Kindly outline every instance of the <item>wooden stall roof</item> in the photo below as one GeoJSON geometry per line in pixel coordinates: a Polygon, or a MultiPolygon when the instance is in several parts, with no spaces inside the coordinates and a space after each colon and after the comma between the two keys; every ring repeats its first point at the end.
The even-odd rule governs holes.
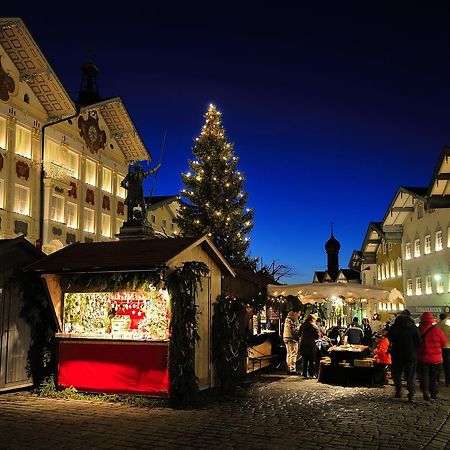
{"type": "Polygon", "coordinates": [[[195,238],[183,238],[131,240],[87,243],[76,243],[68,246],[27,267],[26,270],[42,273],[68,273],[91,272],[136,271],[154,270],[167,267],[170,260],[183,251],[199,245],[218,263],[221,268],[234,276],[234,272],[212,243],[207,237],[195,238]]]}

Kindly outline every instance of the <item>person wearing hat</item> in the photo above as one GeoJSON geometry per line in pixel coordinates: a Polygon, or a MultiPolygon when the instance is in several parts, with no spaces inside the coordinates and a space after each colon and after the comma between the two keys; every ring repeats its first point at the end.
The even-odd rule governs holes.
{"type": "Polygon", "coordinates": [[[319,330],[316,324],[317,316],[314,314],[310,314],[300,328],[300,350],[303,360],[303,367],[302,374],[304,378],[308,377],[315,378],[316,376],[316,341],[320,336],[319,330]]]}
{"type": "Polygon", "coordinates": [[[441,329],[434,325],[434,319],[431,312],[424,312],[421,317],[419,326],[419,330],[421,334],[422,341],[418,350],[418,371],[421,391],[425,400],[436,399],[438,392],[438,382],[440,367],[443,361],[442,354],[442,349],[446,346],[447,340],[445,335],[441,329]]]}
{"type": "Polygon", "coordinates": [[[387,336],[391,344],[391,356],[392,360],[391,371],[392,376],[395,386],[395,397],[400,398],[402,394],[402,376],[404,375],[407,383],[408,397],[408,401],[413,401],[415,393],[416,370],[417,362],[417,353],[421,338],[418,330],[412,318],[409,310],[405,309],[395,319],[393,325],[389,328],[387,336]]]}

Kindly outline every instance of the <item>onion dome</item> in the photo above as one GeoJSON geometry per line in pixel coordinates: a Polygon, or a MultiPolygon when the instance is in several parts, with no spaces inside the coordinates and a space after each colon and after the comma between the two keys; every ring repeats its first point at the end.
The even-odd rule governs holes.
{"type": "Polygon", "coordinates": [[[341,246],[338,240],[334,237],[333,232],[332,230],[331,232],[331,236],[329,240],[325,243],[325,249],[327,253],[332,252],[339,252],[341,246]]]}

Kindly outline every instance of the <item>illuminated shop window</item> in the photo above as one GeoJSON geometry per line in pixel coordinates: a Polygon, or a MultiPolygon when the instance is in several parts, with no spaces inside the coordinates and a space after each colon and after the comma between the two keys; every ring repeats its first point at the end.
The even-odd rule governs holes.
{"type": "Polygon", "coordinates": [[[421,277],[416,277],[415,282],[416,280],[416,295],[421,295],[422,293],[422,286],[421,277]]]}
{"type": "Polygon", "coordinates": [[[425,236],[425,240],[424,253],[426,254],[430,254],[431,252],[431,235],[427,235],[425,236]]]}
{"type": "Polygon", "coordinates": [[[74,228],[78,228],[78,217],[77,204],[69,202],[67,202],[66,207],[67,212],[67,216],[66,223],[68,227],[74,228]]]}
{"type": "Polygon", "coordinates": [[[112,193],[112,171],[106,168],[103,168],[102,173],[102,189],[107,192],[112,193]]]}
{"type": "Polygon", "coordinates": [[[17,124],[16,131],[16,144],[15,153],[19,155],[23,156],[27,158],[31,158],[31,131],[18,125],[17,124]]]}
{"type": "Polygon", "coordinates": [[[63,223],[64,221],[64,197],[57,195],[53,194],[52,197],[51,201],[50,216],[51,220],[63,223]]]}
{"type": "Polygon", "coordinates": [[[390,269],[391,277],[394,278],[395,278],[395,262],[396,261],[392,260],[390,262],[390,269]]]}
{"type": "Polygon", "coordinates": [[[14,212],[25,215],[29,215],[30,211],[30,189],[24,186],[16,184],[15,186],[14,205],[14,212]]]}
{"type": "Polygon", "coordinates": [[[440,274],[438,274],[434,277],[436,281],[436,292],[439,294],[444,293],[444,279],[442,275],[440,274]]]}
{"type": "Polygon", "coordinates": [[[408,296],[412,296],[412,279],[407,279],[407,294],[408,296]]]}
{"type": "Polygon", "coordinates": [[[109,215],[107,214],[102,214],[102,235],[106,237],[110,237],[111,235],[111,219],[109,215]]]}
{"type": "Polygon", "coordinates": [[[85,182],[93,186],[96,186],[97,179],[97,175],[96,164],[93,160],[86,159],[85,172],[85,182]]]}
{"type": "Polygon", "coordinates": [[[79,176],[79,154],[75,152],[68,150],[67,153],[67,164],[70,170],[70,175],[78,180],[79,176]]]}
{"type": "Polygon", "coordinates": [[[426,294],[432,294],[432,279],[431,275],[427,275],[426,278],[426,294]]]}
{"type": "Polygon", "coordinates": [[[158,289],[154,286],[149,286],[139,291],[79,293],[64,293],[64,316],[63,327],[64,333],[73,336],[81,336],[89,338],[140,340],[167,340],[169,336],[169,295],[166,289],[158,289]]]}
{"type": "Polygon", "coordinates": [[[126,191],[121,185],[121,183],[124,179],[124,177],[120,175],[117,175],[117,190],[116,195],[121,198],[125,199],[126,197],[126,191]]]}
{"type": "Polygon", "coordinates": [[[398,257],[397,260],[397,273],[399,277],[402,276],[402,261],[400,257],[398,257]]]}
{"type": "Polygon", "coordinates": [[[3,209],[4,207],[4,188],[5,184],[3,179],[0,179],[0,209],[3,209]]]}
{"type": "Polygon", "coordinates": [[[95,231],[95,217],[94,210],[93,210],[89,208],[84,208],[84,230],[85,232],[94,233],[95,231]]]}
{"type": "Polygon", "coordinates": [[[420,239],[416,239],[415,242],[414,256],[417,257],[421,256],[420,239]]]}
{"type": "Polygon", "coordinates": [[[4,117],[0,117],[0,148],[5,149],[6,149],[6,120],[4,117]]]}
{"type": "Polygon", "coordinates": [[[442,230],[440,230],[436,232],[435,239],[435,250],[438,251],[442,250],[443,248],[443,243],[442,230]]]}
{"type": "Polygon", "coordinates": [[[410,260],[411,258],[411,243],[409,242],[408,241],[405,245],[405,258],[406,260],[410,260]]]}

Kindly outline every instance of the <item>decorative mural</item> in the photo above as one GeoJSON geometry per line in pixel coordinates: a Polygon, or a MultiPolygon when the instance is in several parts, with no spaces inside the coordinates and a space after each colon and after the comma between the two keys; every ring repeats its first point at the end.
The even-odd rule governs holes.
{"type": "Polygon", "coordinates": [[[109,211],[110,209],[110,198],[104,194],[102,204],[102,208],[109,211]]]}
{"type": "Polygon", "coordinates": [[[1,62],[1,55],[0,57],[0,100],[5,101],[5,102],[9,100],[10,95],[15,91],[15,84],[14,80],[3,68],[1,62]]]}
{"type": "Polygon", "coordinates": [[[27,181],[30,175],[30,168],[28,164],[20,160],[16,162],[16,174],[18,178],[23,178],[27,181]]]}
{"type": "Polygon", "coordinates": [[[71,181],[70,184],[70,189],[68,191],[68,195],[69,197],[73,197],[75,200],[77,197],[77,186],[75,182],[71,181]]]}
{"type": "Polygon", "coordinates": [[[52,232],[54,236],[61,236],[62,234],[62,229],[58,227],[52,227],[52,232]]]}
{"type": "Polygon", "coordinates": [[[26,236],[28,233],[28,223],[23,221],[16,220],[14,223],[14,232],[17,234],[21,233],[26,236]]]}
{"type": "Polygon", "coordinates": [[[94,191],[91,189],[87,189],[86,192],[86,203],[90,203],[90,204],[94,205],[95,200],[94,191]]]}
{"type": "Polygon", "coordinates": [[[76,235],[73,233],[67,233],[66,236],[66,242],[68,245],[76,242],[76,235]]]}
{"type": "Polygon", "coordinates": [[[98,112],[95,110],[89,111],[87,120],[85,120],[83,116],[80,116],[78,120],[79,134],[84,140],[87,146],[91,153],[95,154],[99,152],[99,150],[104,149],[106,144],[106,132],[100,128],[99,123],[98,112]]]}
{"type": "Polygon", "coordinates": [[[122,215],[124,215],[124,202],[120,201],[118,201],[117,206],[117,214],[122,215]]]}

